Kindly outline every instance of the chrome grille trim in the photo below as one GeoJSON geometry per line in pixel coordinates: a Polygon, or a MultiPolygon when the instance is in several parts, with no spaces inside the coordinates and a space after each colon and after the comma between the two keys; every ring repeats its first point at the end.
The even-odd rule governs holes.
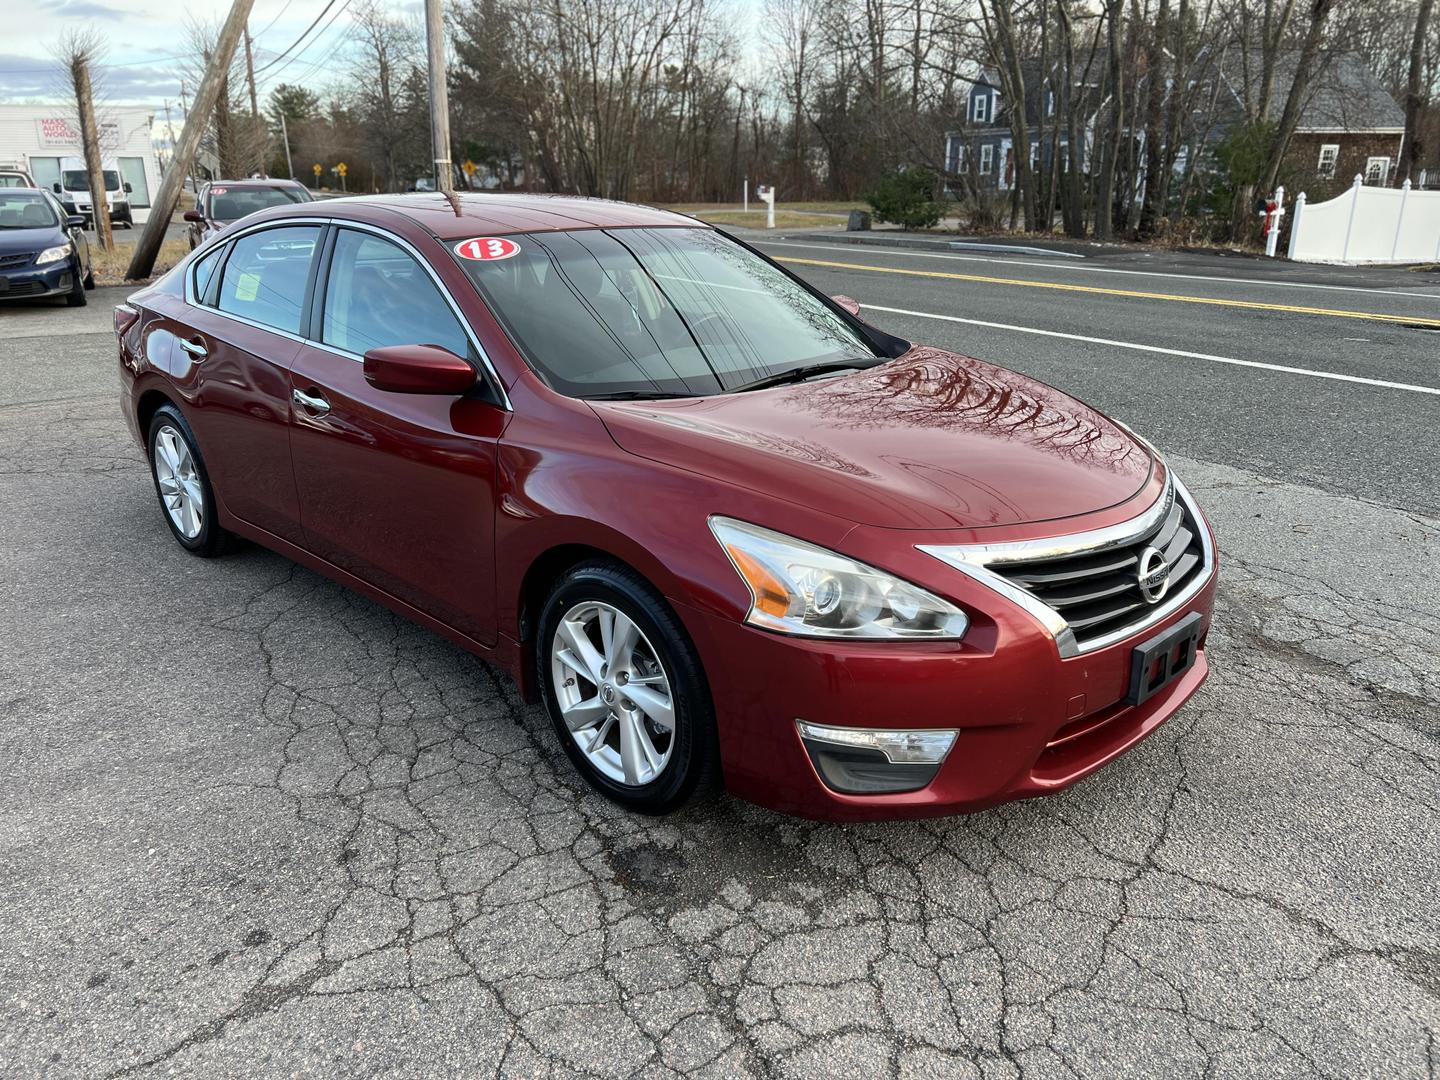
{"type": "MultiPolygon", "coordinates": [[[[1052,636],[1063,659],[1106,648],[1164,620],[1187,605],[1213,578],[1215,558],[1211,539],[1197,504],[1183,484],[1168,471],[1165,490],[1151,507],[1133,519],[1109,527],[1063,537],[992,544],[950,545],[918,545],[918,549],[936,558],[1017,604],[1035,618],[1052,636]],[[1071,557],[1101,554],[1141,542],[1165,525],[1178,499],[1195,525],[1201,552],[1201,564],[1173,593],[1154,606],[1144,609],[1139,619],[1081,641],[1062,613],[996,569],[1071,557]]],[[[1182,531],[1188,528],[1182,517],[1177,529],[1182,531]]]]}

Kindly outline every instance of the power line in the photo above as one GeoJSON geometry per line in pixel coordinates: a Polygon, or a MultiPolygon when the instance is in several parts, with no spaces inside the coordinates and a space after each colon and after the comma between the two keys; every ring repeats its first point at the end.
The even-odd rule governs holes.
{"type": "MultiPolygon", "coordinates": [[[[330,0],[315,19],[290,46],[266,64],[257,70],[257,74],[264,72],[282,60],[301,44],[301,43],[329,12],[339,0],[330,0]]],[[[349,0],[345,0],[348,7],[349,0]]]]}
{"type": "MultiPolygon", "coordinates": [[[[302,49],[278,68],[263,79],[258,80],[258,85],[268,85],[291,65],[302,58],[309,49],[319,43],[349,7],[353,0],[344,0],[343,4],[335,13],[323,29],[302,49]]],[[[350,32],[348,27],[326,54],[298,75],[292,77],[292,81],[303,82],[328,62],[348,40],[350,32]]]]}
{"type": "Polygon", "coordinates": [[[256,40],[271,29],[287,11],[293,0],[285,0],[285,2],[277,14],[262,30],[252,36],[252,41],[256,40]]]}
{"type": "MultiPolygon", "coordinates": [[[[95,64],[91,66],[106,69],[133,67],[151,65],[176,60],[195,60],[194,54],[175,54],[177,55],[159,57],[127,62],[95,64]]],[[[45,75],[50,74],[54,65],[51,61],[36,59],[37,67],[27,68],[0,69],[0,74],[28,74],[45,75]]]]}

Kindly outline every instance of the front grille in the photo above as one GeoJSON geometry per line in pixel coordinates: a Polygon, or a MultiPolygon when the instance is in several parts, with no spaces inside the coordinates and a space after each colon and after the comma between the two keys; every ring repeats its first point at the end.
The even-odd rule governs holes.
{"type": "MultiPolygon", "coordinates": [[[[1081,651],[1107,635],[1143,628],[1164,599],[1180,593],[1205,564],[1200,526],[1183,499],[1173,499],[1168,511],[1150,529],[1120,545],[1080,551],[1056,557],[989,565],[989,569],[1021,588],[1059,614],[1069,626],[1081,651]],[[1141,585],[1140,560],[1151,547],[1158,551],[1169,568],[1169,579],[1162,595],[1148,598],[1141,585]]],[[[1159,567],[1151,555],[1146,566],[1153,571],[1159,567]]]]}
{"type": "Polygon", "coordinates": [[[39,294],[44,293],[47,288],[45,282],[37,280],[10,284],[8,288],[0,290],[0,297],[14,297],[39,294]]]}
{"type": "Polygon", "coordinates": [[[0,269],[10,269],[26,265],[39,253],[36,252],[0,255],[0,269]]]}

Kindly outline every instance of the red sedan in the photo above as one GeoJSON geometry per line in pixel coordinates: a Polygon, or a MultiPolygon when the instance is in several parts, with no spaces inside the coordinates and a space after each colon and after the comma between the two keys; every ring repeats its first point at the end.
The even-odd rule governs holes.
{"type": "Polygon", "coordinates": [[[602,793],[638,811],[667,812],[713,782],[771,808],[824,819],[889,818],[970,811],[1067,787],[1130,748],[1168,718],[1201,685],[1216,570],[1216,544],[1196,502],[1155,451],[1125,428],[1053,388],[990,364],[907,342],[868,325],[850,300],[828,298],[742,243],[691,219],[638,206],[562,197],[409,195],[275,207],[216,237],[115,311],[124,411],[150,462],[165,522],[182,547],[208,558],[243,536],[350,586],[512,672],[527,698],[543,701],[574,767],[602,793]]]}

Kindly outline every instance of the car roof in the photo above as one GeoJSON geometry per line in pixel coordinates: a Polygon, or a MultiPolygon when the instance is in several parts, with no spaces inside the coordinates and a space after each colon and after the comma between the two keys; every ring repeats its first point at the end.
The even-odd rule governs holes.
{"type": "Polygon", "coordinates": [[[680,214],[635,204],[577,196],[507,193],[465,193],[448,196],[438,193],[344,197],[305,204],[306,212],[327,216],[348,216],[378,224],[384,221],[387,212],[406,216],[444,241],[495,234],[641,226],[684,226],[710,228],[702,222],[680,214]]]}
{"type": "Polygon", "coordinates": [[[299,182],[287,179],[258,179],[252,178],[241,180],[216,180],[207,182],[206,186],[211,188],[218,187],[241,189],[258,189],[282,187],[303,187],[299,182]]]}

